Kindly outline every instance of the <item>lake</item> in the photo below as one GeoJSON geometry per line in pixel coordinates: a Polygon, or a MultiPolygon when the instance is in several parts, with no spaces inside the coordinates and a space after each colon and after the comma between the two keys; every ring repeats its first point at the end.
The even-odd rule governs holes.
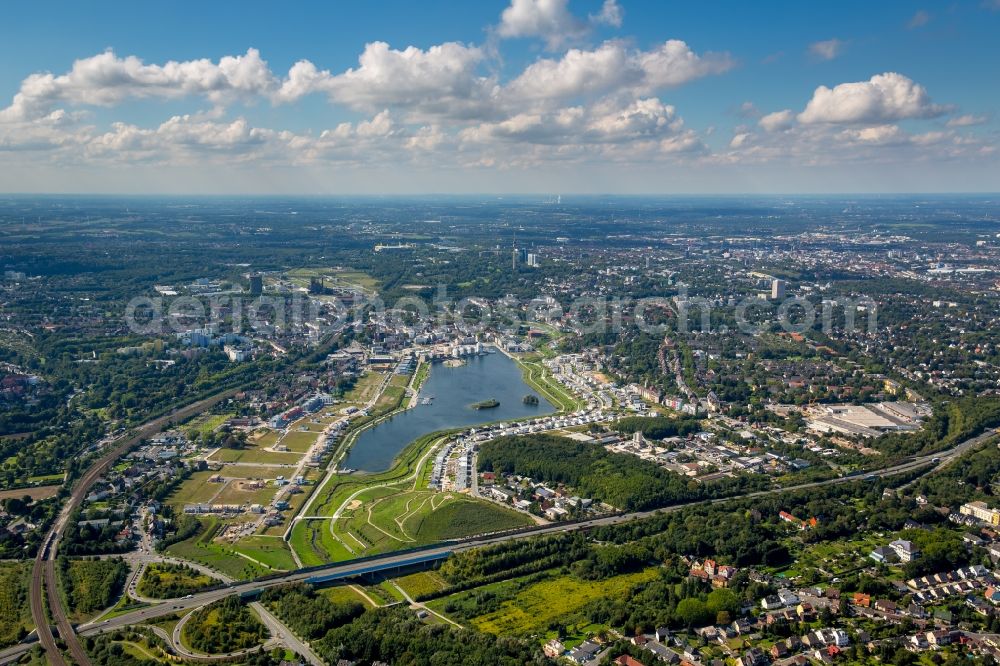
{"type": "Polygon", "coordinates": [[[397,455],[410,443],[422,435],[435,431],[469,426],[499,420],[532,418],[555,412],[555,407],[523,381],[520,366],[503,354],[499,352],[466,358],[463,366],[450,368],[440,362],[433,365],[430,374],[420,391],[420,399],[433,396],[432,404],[420,404],[360,433],[341,467],[376,472],[388,469],[397,455]],[[478,410],[471,408],[471,404],[493,398],[501,404],[495,408],[478,410]],[[529,394],[538,397],[538,405],[527,405],[523,403],[524,396],[529,394]]]}

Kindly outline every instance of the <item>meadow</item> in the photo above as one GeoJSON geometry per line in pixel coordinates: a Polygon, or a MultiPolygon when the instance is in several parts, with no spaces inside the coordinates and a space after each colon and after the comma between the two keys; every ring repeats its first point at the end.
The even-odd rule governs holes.
{"type": "Polygon", "coordinates": [[[583,580],[567,574],[559,575],[533,576],[528,580],[514,579],[461,592],[429,602],[428,606],[446,615],[459,607],[461,617],[470,616],[468,623],[477,630],[498,635],[528,636],[545,634],[553,623],[567,625],[587,622],[578,612],[592,601],[605,597],[623,597],[636,584],[655,579],[659,574],[655,568],[636,573],[617,576],[603,580],[583,580]],[[500,600],[490,605],[488,612],[478,614],[480,600],[485,593],[500,600]]]}

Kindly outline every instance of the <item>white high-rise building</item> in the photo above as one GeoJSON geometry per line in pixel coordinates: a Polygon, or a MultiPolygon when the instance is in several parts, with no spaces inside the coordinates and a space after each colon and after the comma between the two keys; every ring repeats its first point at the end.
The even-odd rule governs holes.
{"type": "Polygon", "coordinates": [[[781,279],[773,279],[771,287],[771,298],[774,300],[779,300],[785,298],[786,288],[786,281],[781,279]]]}

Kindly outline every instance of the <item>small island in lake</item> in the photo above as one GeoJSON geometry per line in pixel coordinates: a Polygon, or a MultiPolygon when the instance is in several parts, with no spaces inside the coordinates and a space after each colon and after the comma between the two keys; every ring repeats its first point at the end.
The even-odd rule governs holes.
{"type": "Polygon", "coordinates": [[[532,394],[524,395],[522,402],[526,405],[530,405],[534,406],[539,404],[538,397],[532,394]]]}
{"type": "Polygon", "coordinates": [[[499,406],[499,401],[495,399],[490,399],[475,403],[471,407],[478,410],[483,409],[487,409],[494,408],[499,406]]]}

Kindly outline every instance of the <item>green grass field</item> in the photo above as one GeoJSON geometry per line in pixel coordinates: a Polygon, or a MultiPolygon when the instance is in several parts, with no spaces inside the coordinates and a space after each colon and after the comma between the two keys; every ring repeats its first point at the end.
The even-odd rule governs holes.
{"type": "Polygon", "coordinates": [[[339,585],[323,589],[318,592],[333,602],[339,604],[351,602],[360,602],[367,608],[374,608],[370,601],[356,591],[349,585],[339,585]]]}
{"type": "Polygon", "coordinates": [[[355,286],[363,290],[371,292],[376,290],[380,284],[379,280],[361,271],[333,271],[331,274],[338,283],[342,283],[346,285],[355,286]]]}
{"type": "Polygon", "coordinates": [[[225,414],[202,414],[195,417],[182,427],[182,430],[190,437],[195,434],[209,434],[235,415],[228,413],[225,414]]]}
{"type": "Polygon", "coordinates": [[[209,460],[220,462],[236,462],[268,464],[297,464],[301,458],[301,454],[292,452],[276,452],[266,451],[256,443],[249,443],[245,449],[232,449],[224,448],[220,449],[210,456],[209,460]]]}
{"type": "Polygon", "coordinates": [[[384,378],[386,374],[375,372],[367,372],[356,380],[355,385],[344,396],[345,402],[352,404],[365,404],[374,397],[376,390],[384,378]]]}
{"type": "Polygon", "coordinates": [[[396,584],[406,591],[412,598],[417,598],[423,595],[437,592],[445,588],[447,584],[436,572],[430,571],[425,571],[403,576],[395,579],[396,584]]]}
{"type": "Polygon", "coordinates": [[[447,503],[438,510],[415,515],[405,523],[408,529],[412,526],[419,542],[426,543],[495,531],[507,530],[532,524],[531,519],[520,513],[485,501],[458,497],[456,501],[447,503]]]}
{"type": "Polygon", "coordinates": [[[167,547],[167,553],[176,557],[197,562],[235,579],[249,579],[268,573],[268,570],[236,554],[233,548],[216,543],[213,540],[220,526],[219,518],[212,516],[199,519],[205,527],[202,531],[190,538],[167,547]]]}
{"type": "Polygon", "coordinates": [[[280,433],[272,430],[268,430],[266,431],[257,431],[249,440],[256,446],[260,448],[267,448],[272,446],[277,443],[280,437],[280,433]]]}
{"type": "Polygon", "coordinates": [[[309,278],[316,277],[326,278],[327,286],[355,287],[367,292],[374,292],[380,284],[379,280],[361,271],[336,269],[336,268],[320,267],[316,268],[298,268],[287,271],[286,276],[304,286],[308,285],[309,278]]]}
{"type": "Polygon", "coordinates": [[[335,534],[354,551],[353,556],[364,556],[432,543],[447,539],[530,525],[530,519],[524,515],[485,501],[472,499],[459,494],[394,488],[380,488],[376,487],[358,496],[351,504],[358,503],[354,509],[346,509],[335,525],[335,534]]]}
{"type": "MultiPolygon", "coordinates": [[[[214,500],[216,504],[259,504],[266,505],[274,498],[278,489],[273,483],[265,482],[261,488],[253,488],[243,479],[233,479],[224,484],[215,484],[223,487],[214,500]]],[[[251,482],[255,484],[260,482],[251,482]]]]}
{"type": "Polygon", "coordinates": [[[291,535],[290,544],[305,566],[313,566],[332,561],[342,561],[350,559],[355,556],[347,548],[335,539],[329,529],[329,520],[304,520],[296,523],[291,535]]]}
{"type": "Polygon", "coordinates": [[[255,464],[238,463],[226,464],[220,473],[223,477],[235,478],[269,480],[275,480],[279,475],[287,478],[294,470],[293,468],[271,465],[268,466],[255,464]]]}
{"type": "Polygon", "coordinates": [[[544,634],[552,622],[567,624],[585,622],[584,618],[576,614],[587,604],[602,597],[622,597],[636,584],[655,579],[658,575],[656,568],[599,581],[584,581],[568,575],[555,576],[522,587],[516,579],[459,593],[433,601],[427,604],[437,612],[443,612],[449,603],[474,604],[475,596],[486,591],[510,597],[501,602],[498,609],[473,618],[471,624],[477,630],[498,635],[526,636],[544,634]]]}
{"type": "Polygon", "coordinates": [[[181,507],[185,504],[204,503],[210,502],[219,492],[223,490],[224,484],[216,482],[209,482],[209,478],[216,474],[211,471],[195,472],[175,491],[167,498],[166,503],[176,507],[181,507]]]}
{"type": "Polygon", "coordinates": [[[241,539],[232,547],[237,551],[267,565],[276,570],[292,570],[297,568],[289,547],[287,543],[279,537],[273,537],[256,535],[241,539]]]}
{"type": "Polygon", "coordinates": [[[280,440],[280,444],[288,447],[292,452],[305,453],[317,440],[317,436],[316,432],[304,432],[296,430],[291,430],[280,440]]]}

